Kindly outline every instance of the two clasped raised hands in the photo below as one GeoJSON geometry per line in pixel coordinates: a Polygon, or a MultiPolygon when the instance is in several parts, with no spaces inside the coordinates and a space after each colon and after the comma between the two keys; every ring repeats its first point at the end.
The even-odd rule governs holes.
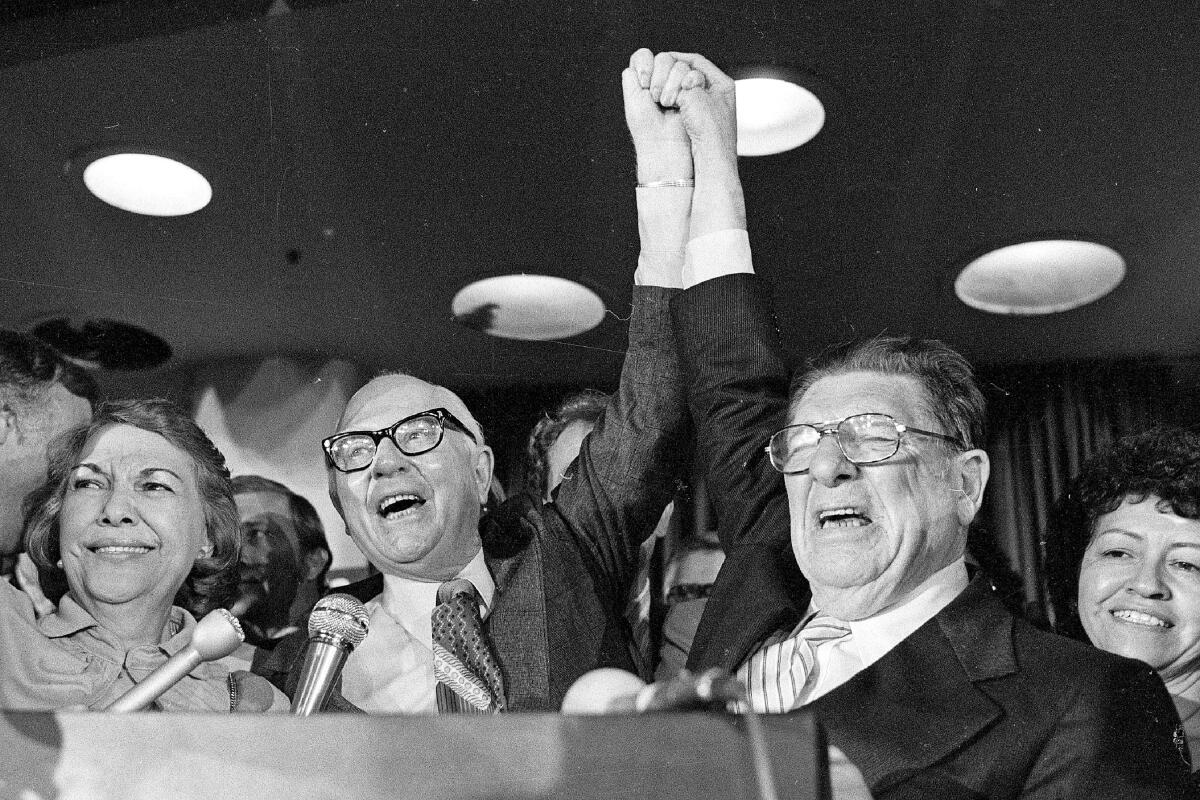
{"type": "Polygon", "coordinates": [[[726,155],[736,152],[736,101],[734,81],[703,56],[694,53],[664,52],[653,54],[643,47],[631,55],[629,66],[623,73],[626,121],[639,156],[670,150],[672,144],[686,141],[693,156],[699,157],[703,154],[726,155]]]}

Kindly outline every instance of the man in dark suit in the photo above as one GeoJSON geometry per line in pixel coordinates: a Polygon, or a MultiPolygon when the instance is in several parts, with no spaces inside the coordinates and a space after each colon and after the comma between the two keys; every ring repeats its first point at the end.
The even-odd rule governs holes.
{"type": "Polygon", "coordinates": [[[240,556],[238,597],[229,608],[238,618],[246,635],[245,646],[268,650],[296,630],[306,627],[309,613],[326,588],[325,577],[331,561],[331,552],[318,514],[309,501],[283,484],[259,475],[245,474],[233,477],[234,498],[238,511],[242,539],[240,556]]]}
{"type": "MultiPolygon", "coordinates": [[[[727,555],[690,654],[691,669],[722,667],[745,679],[749,704],[760,711],[784,712],[803,707],[814,711],[834,744],[858,766],[876,797],[1049,798],[1171,798],[1188,796],[1187,769],[1171,738],[1177,719],[1163,685],[1148,667],[1037,630],[1004,610],[983,574],[970,579],[964,559],[967,530],[980,507],[990,467],[983,443],[984,401],[965,359],[943,344],[922,339],[882,338],[832,352],[798,379],[790,392],[766,291],[752,275],[734,274],[699,283],[672,302],[690,402],[727,555]]],[[[698,56],[674,56],[706,74],[706,86],[681,92],[677,102],[693,142],[727,141],[726,158],[735,170],[732,82],[698,56]]],[[[839,297],[837,283],[813,280],[825,297],[839,297]]],[[[704,160],[695,156],[698,187],[704,160]]]]}
{"type": "MultiPolygon", "coordinates": [[[[386,375],[372,380],[351,398],[334,435],[325,440],[331,496],[357,546],[382,574],[344,590],[368,602],[370,633],[346,661],[340,688],[326,708],[392,713],[473,710],[556,710],[574,679],[597,666],[633,669],[629,627],[623,614],[641,542],[648,537],[674,489],[686,415],[667,303],[680,287],[692,194],[692,153],[677,115],[658,104],[664,90],[668,101],[690,78],[684,68],[652,99],[647,91],[653,56],[640,50],[623,76],[627,119],[637,154],[639,227],[643,244],[634,286],[628,348],[618,389],[549,504],[520,492],[479,524],[492,476],[493,455],[476,420],[451,391],[407,375],[386,375]],[[452,627],[462,634],[456,642],[443,641],[452,627]]],[[[302,633],[280,644],[256,670],[290,691],[305,647],[302,633]]]]}

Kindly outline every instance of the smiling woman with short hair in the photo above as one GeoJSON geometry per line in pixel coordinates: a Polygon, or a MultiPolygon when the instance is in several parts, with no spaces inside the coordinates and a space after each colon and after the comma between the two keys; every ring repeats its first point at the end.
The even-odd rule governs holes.
{"type": "Polygon", "coordinates": [[[1183,721],[1176,743],[1188,742],[1194,760],[1200,753],[1200,435],[1179,428],[1161,428],[1119,440],[1089,459],[1057,506],[1052,541],[1057,548],[1046,553],[1052,593],[1059,597],[1067,617],[1057,622],[1061,632],[1085,638],[1101,649],[1143,661],[1160,673],[1183,721]]]}
{"type": "MultiPolygon", "coordinates": [[[[190,642],[197,617],[225,604],[236,581],[239,540],[238,519],[224,457],[184,411],[166,400],[134,400],[102,404],[89,423],[69,432],[51,446],[46,481],[27,498],[26,549],[40,569],[65,575],[68,590],[53,613],[37,618],[30,600],[5,584],[0,593],[0,649],[6,656],[0,671],[0,707],[28,709],[104,708],[190,642]]],[[[232,673],[219,663],[204,663],[163,694],[154,704],[158,710],[213,711],[283,709],[287,701],[255,675],[232,673]]]]}

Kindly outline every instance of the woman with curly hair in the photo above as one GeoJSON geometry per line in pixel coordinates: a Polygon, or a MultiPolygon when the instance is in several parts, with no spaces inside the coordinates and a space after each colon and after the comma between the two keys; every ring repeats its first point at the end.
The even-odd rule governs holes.
{"type": "Polygon", "coordinates": [[[578,454],[583,439],[591,431],[609,402],[610,396],[594,389],[585,389],[568,396],[539,420],[530,433],[526,448],[528,466],[526,484],[529,494],[542,502],[550,502],[553,491],[563,479],[565,470],[578,454]]]}
{"type": "Polygon", "coordinates": [[[1186,737],[1193,755],[1200,755],[1200,434],[1180,429],[1162,428],[1120,439],[1088,461],[1058,505],[1055,542],[1058,549],[1047,552],[1052,592],[1067,611],[1058,628],[1069,635],[1083,634],[1098,648],[1146,662],[1158,672],[1173,697],[1182,722],[1177,745],[1186,737]],[[1076,584],[1073,603],[1069,596],[1071,582],[1076,584]]]}
{"type": "MultiPolygon", "coordinates": [[[[238,517],[223,456],[183,410],[166,400],[136,400],[105,403],[96,410],[90,422],[63,435],[51,446],[46,480],[26,501],[25,546],[38,568],[65,577],[67,590],[52,613],[37,617],[31,599],[0,581],[0,707],[36,710],[63,708],[104,709],[190,642],[197,617],[225,604],[236,584],[239,542],[238,517]]],[[[256,675],[229,672],[221,663],[202,663],[154,703],[159,711],[286,710],[286,699],[256,675]]]]}

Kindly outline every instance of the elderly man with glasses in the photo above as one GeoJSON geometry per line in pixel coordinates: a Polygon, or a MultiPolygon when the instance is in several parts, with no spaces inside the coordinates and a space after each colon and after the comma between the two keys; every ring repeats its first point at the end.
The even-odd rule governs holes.
{"type": "MultiPolygon", "coordinates": [[[[723,668],[744,679],[749,705],[759,712],[814,711],[834,744],[860,769],[875,798],[1175,798],[1191,796],[1183,756],[1172,741],[1176,718],[1166,691],[1149,667],[1038,630],[1006,611],[983,574],[970,575],[964,558],[968,529],[980,508],[990,469],[984,443],[985,400],[964,357],[937,341],[882,337],[831,351],[798,377],[790,389],[765,288],[751,275],[728,275],[700,283],[671,302],[691,409],[727,555],[688,658],[691,670],[723,668]]],[[[724,94],[733,84],[701,57],[676,54],[687,66],[705,71],[707,87],[681,92],[677,102],[693,142],[724,142],[734,171],[734,118],[724,94]]]]}
{"type": "MultiPolygon", "coordinates": [[[[686,412],[667,303],[683,286],[686,247],[693,225],[712,219],[732,202],[722,179],[695,186],[691,149],[677,112],[665,108],[682,87],[703,77],[685,68],[665,77],[652,97],[649,87],[654,58],[645,50],[635,53],[623,77],[626,117],[637,157],[637,199],[641,247],[629,327],[629,344],[618,389],[550,503],[519,493],[479,524],[492,476],[493,456],[478,422],[455,393],[407,374],[375,377],[352,397],[333,435],[324,440],[331,497],[346,523],[346,530],[380,575],[342,590],[366,601],[370,632],[346,661],[339,690],[332,693],[325,709],[392,713],[481,712],[558,709],[568,688],[583,673],[600,666],[634,670],[630,630],[623,613],[642,541],[650,536],[680,474],[686,412]],[[704,207],[699,215],[692,212],[693,198],[704,207]]],[[[303,660],[303,635],[281,644],[258,670],[289,691],[303,660]]],[[[721,254],[709,250],[696,256],[693,271],[721,254]]]]}

